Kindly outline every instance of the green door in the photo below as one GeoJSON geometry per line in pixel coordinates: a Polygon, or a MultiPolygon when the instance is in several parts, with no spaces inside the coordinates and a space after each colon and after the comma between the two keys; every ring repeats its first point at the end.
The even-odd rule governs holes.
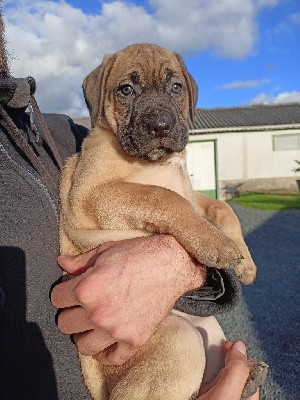
{"type": "Polygon", "coordinates": [[[187,148],[187,167],[193,189],[213,198],[218,198],[217,172],[216,163],[216,140],[208,140],[206,141],[189,141],[187,148]]]}

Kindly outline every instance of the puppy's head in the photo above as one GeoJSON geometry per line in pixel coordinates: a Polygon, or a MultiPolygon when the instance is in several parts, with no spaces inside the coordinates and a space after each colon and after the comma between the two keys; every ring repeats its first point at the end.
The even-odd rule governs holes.
{"type": "Polygon", "coordinates": [[[188,130],[187,121],[189,117],[193,120],[195,104],[197,99],[197,87],[193,79],[189,74],[179,56],[156,45],[142,44],[135,44],[115,54],[105,56],[102,64],[88,75],[83,84],[85,99],[91,115],[92,127],[105,122],[117,136],[120,145],[125,152],[132,156],[154,160],[160,159],[173,152],[181,152],[186,146],[188,139],[188,130]]]}

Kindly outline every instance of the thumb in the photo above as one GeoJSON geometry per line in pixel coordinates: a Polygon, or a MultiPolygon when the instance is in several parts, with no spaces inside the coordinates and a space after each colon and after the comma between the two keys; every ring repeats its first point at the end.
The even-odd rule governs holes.
{"type": "Polygon", "coordinates": [[[245,384],[249,374],[249,368],[247,363],[246,348],[242,342],[238,341],[233,344],[226,353],[225,368],[220,373],[215,384],[204,395],[200,396],[199,400],[210,400],[214,399],[231,400],[240,400],[245,384]]]}
{"type": "Polygon", "coordinates": [[[84,253],[77,256],[73,256],[61,255],[57,257],[57,261],[63,270],[73,275],[79,275],[86,271],[90,266],[92,266],[91,260],[93,256],[93,254],[89,254],[90,252],[86,253],[84,253]]]}
{"type": "Polygon", "coordinates": [[[116,242],[108,242],[104,243],[89,251],[75,256],[62,255],[58,256],[57,261],[63,270],[73,275],[79,275],[86,271],[89,268],[93,266],[98,256],[99,256],[105,251],[116,244],[116,242]]]}

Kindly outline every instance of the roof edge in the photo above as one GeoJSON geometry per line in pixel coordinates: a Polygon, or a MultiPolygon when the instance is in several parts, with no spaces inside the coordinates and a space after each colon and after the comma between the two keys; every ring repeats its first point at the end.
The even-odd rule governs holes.
{"type": "Polygon", "coordinates": [[[289,129],[292,130],[300,129],[300,124],[287,124],[285,125],[271,125],[249,126],[229,127],[217,128],[195,129],[189,129],[189,133],[193,135],[194,134],[206,134],[217,133],[236,132],[240,132],[245,131],[249,132],[252,131],[256,131],[285,130],[289,129]]]}
{"type": "Polygon", "coordinates": [[[286,103],[266,104],[256,104],[248,105],[223,107],[209,107],[211,108],[198,107],[194,110],[199,111],[208,111],[223,110],[238,109],[245,108],[250,109],[263,107],[262,108],[274,107],[295,106],[300,106],[300,102],[292,102],[290,103],[286,103]]]}

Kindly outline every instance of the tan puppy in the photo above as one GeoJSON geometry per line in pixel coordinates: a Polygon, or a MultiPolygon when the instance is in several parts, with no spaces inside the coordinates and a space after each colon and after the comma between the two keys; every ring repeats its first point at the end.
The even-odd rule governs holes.
{"type": "MultiPolygon", "coordinates": [[[[242,236],[240,225],[230,207],[219,201],[210,199],[193,191],[187,174],[184,149],[188,141],[187,119],[193,118],[198,88],[178,55],[154,45],[133,45],[115,54],[106,56],[102,64],[88,75],[83,84],[85,98],[91,114],[92,129],[83,144],[81,153],[75,155],[68,160],[62,173],[60,192],[61,209],[60,236],[62,254],[76,255],[93,248],[104,242],[158,233],[172,234],[191,255],[206,266],[220,268],[233,268],[242,282],[249,284],[255,279],[255,267],[242,236]]],[[[159,327],[149,342],[129,361],[122,367],[106,367],[96,362],[92,357],[80,356],[85,382],[94,399],[157,399],[188,400],[197,392],[200,386],[205,365],[205,357],[203,343],[198,331],[192,324],[197,325],[202,318],[185,318],[183,312],[179,316],[172,313],[159,327]]]]}

